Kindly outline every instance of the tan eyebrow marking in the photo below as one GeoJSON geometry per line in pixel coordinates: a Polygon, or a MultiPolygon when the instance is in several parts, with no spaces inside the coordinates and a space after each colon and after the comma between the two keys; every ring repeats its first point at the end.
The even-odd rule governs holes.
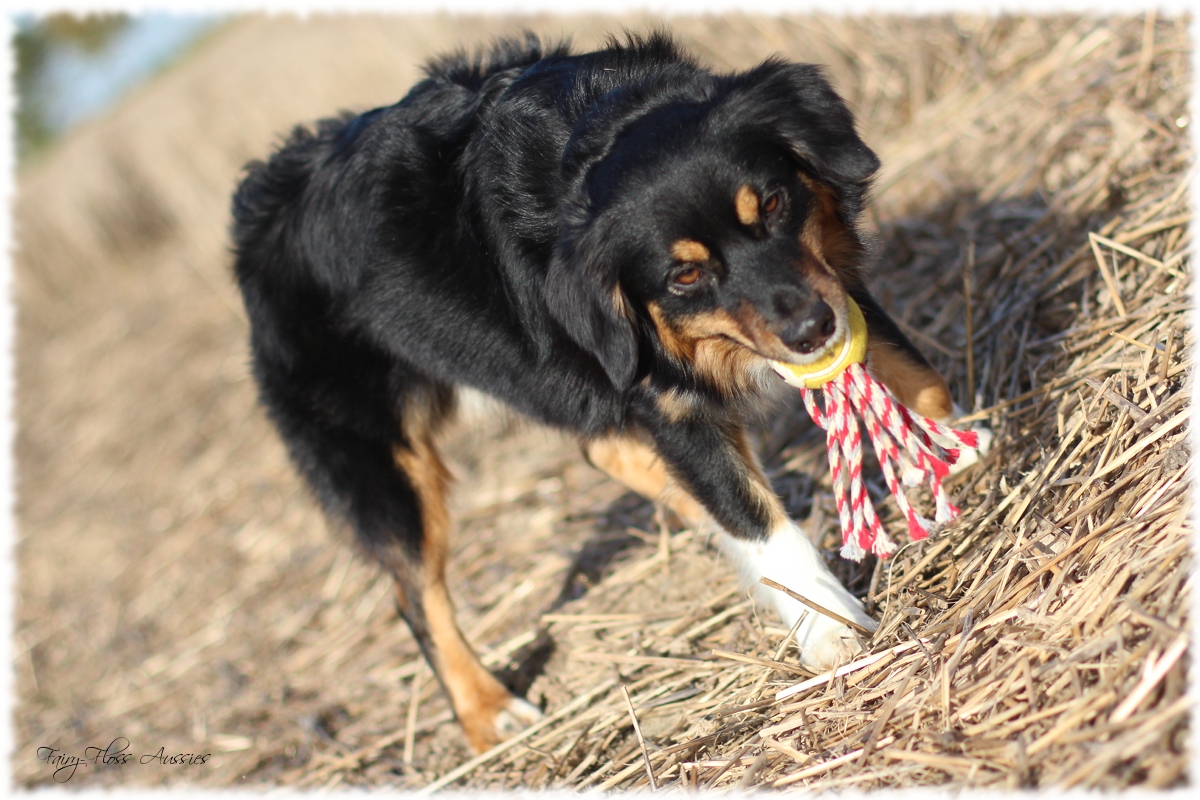
{"type": "Polygon", "coordinates": [[[676,260],[687,263],[701,263],[709,260],[711,256],[709,249],[700,242],[688,239],[679,239],[671,246],[671,254],[676,260]]]}
{"type": "Polygon", "coordinates": [[[735,198],[735,207],[737,216],[740,222],[745,225],[755,224],[759,217],[759,200],[757,195],[749,185],[744,185],[738,189],[735,198]]]}

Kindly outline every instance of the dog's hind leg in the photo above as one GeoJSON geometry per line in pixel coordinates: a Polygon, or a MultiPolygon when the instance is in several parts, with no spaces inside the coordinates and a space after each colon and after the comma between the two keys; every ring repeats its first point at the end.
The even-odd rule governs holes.
{"type": "Polygon", "coordinates": [[[263,393],[298,466],[320,498],[329,516],[348,520],[360,545],[395,578],[397,607],[448,695],[472,749],[480,753],[539,718],[540,712],[524,701],[515,698],[481,663],[458,628],[445,580],[450,524],[446,503],[449,475],[433,444],[434,433],[451,406],[449,392],[435,387],[409,385],[398,414],[375,403],[358,407],[357,424],[330,424],[313,413],[309,405],[282,393],[263,393]]]}
{"type": "Polygon", "coordinates": [[[403,441],[393,446],[393,461],[414,491],[421,525],[419,552],[409,552],[391,569],[397,580],[396,601],[449,697],[471,747],[481,753],[540,718],[540,712],[525,701],[514,697],[482,664],[459,630],[444,576],[449,544],[450,524],[446,501],[450,477],[434,446],[433,437],[439,414],[435,405],[415,398],[407,403],[402,414],[403,441]]]}
{"type": "Polygon", "coordinates": [[[445,580],[445,572],[450,526],[446,503],[449,476],[433,445],[431,430],[413,424],[416,414],[405,414],[407,443],[394,448],[395,461],[414,486],[420,504],[423,532],[419,570],[414,575],[411,570],[397,584],[397,601],[411,627],[424,627],[423,648],[447,692],[470,745],[477,752],[484,751],[536,720],[540,715],[537,709],[511,694],[480,662],[458,628],[445,580]]]}

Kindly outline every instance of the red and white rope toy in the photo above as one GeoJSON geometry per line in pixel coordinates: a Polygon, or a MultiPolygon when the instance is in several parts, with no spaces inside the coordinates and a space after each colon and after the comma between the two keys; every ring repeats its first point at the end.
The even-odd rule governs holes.
{"type": "Polygon", "coordinates": [[[883,558],[893,553],[897,547],[884,531],[871,502],[862,477],[862,437],[856,414],[862,417],[886,481],[908,523],[911,540],[925,539],[932,531],[956,517],[959,511],[948,499],[941,484],[963,448],[977,449],[978,439],[976,432],[955,430],[916,413],[899,403],[885,386],[868,373],[864,365],[866,347],[866,326],[859,307],[850,299],[850,334],[819,364],[802,367],[775,362],[774,367],[788,383],[799,387],[806,407],[815,422],[827,431],[827,450],[838,513],[843,534],[842,557],[859,561],[868,550],[883,558]],[[908,501],[904,490],[923,484],[930,486],[936,504],[933,521],[919,515],[908,501]],[[824,393],[824,410],[817,405],[818,389],[824,393]]]}

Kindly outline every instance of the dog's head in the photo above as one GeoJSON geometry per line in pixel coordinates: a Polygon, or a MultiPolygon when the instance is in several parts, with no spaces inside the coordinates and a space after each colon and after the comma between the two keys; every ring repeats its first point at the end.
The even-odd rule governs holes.
{"type": "Polygon", "coordinates": [[[718,389],[738,392],[752,366],[769,359],[802,364],[813,360],[848,331],[847,286],[859,286],[858,268],[864,251],[854,226],[878,159],[855,133],[852,115],[815,66],[770,61],[752,71],[682,87],[649,103],[633,92],[615,99],[606,116],[593,121],[572,145],[565,167],[569,190],[563,229],[547,283],[547,298],[554,314],[583,348],[595,355],[616,387],[628,386],[636,374],[639,328],[652,334],[656,356],[684,367],[718,389]]]}

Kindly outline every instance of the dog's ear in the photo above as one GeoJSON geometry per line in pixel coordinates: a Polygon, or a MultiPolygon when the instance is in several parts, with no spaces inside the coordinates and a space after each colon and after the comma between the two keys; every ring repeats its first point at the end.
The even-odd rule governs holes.
{"type": "Polygon", "coordinates": [[[792,63],[772,58],[750,71],[731,76],[720,112],[725,119],[756,128],[781,141],[820,178],[851,195],[860,195],[880,165],[879,159],[857,134],[852,113],[824,76],[822,69],[817,65],[792,63]]]}
{"type": "Polygon", "coordinates": [[[615,256],[598,231],[590,226],[562,234],[550,263],[545,284],[545,297],[550,313],[578,345],[597,360],[615,388],[622,391],[631,385],[636,372],[638,354],[635,328],[628,302],[618,283],[618,269],[615,256]]]}

